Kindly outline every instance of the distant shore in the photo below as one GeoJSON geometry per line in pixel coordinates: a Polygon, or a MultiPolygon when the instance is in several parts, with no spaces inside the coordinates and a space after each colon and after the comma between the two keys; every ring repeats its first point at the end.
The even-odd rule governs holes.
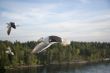
{"type": "Polygon", "coordinates": [[[13,67],[7,68],[5,69],[15,69],[28,68],[36,67],[40,67],[48,65],[62,65],[71,64],[69,65],[74,64],[82,64],[95,63],[106,62],[110,62],[110,58],[106,58],[100,61],[85,61],[87,60],[79,61],[67,62],[56,63],[52,63],[44,65],[21,65],[13,67]]]}

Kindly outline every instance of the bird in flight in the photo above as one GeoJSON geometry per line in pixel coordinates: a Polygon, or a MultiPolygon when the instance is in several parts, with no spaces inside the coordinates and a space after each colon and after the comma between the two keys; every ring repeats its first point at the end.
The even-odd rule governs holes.
{"type": "Polygon", "coordinates": [[[53,36],[48,36],[44,38],[43,37],[38,40],[38,42],[41,42],[39,44],[35,46],[35,47],[32,51],[31,53],[34,54],[35,53],[39,53],[43,51],[49,47],[53,44],[58,43],[60,43],[65,46],[70,44],[70,41],[65,40],[62,38],[61,37],[52,35],[53,36]]]}
{"type": "Polygon", "coordinates": [[[14,54],[9,46],[6,51],[7,54],[14,55],[14,54]]]}
{"type": "Polygon", "coordinates": [[[8,56],[8,58],[11,64],[12,64],[12,59],[14,55],[14,51],[13,53],[10,47],[9,46],[5,52],[8,56]]]}
{"type": "Polygon", "coordinates": [[[7,33],[9,36],[12,28],[16,29],[16,27],[15,22],[10,22],[6,24],[8,25],[7,26],[8,30],[7,28],[7,33]]]}

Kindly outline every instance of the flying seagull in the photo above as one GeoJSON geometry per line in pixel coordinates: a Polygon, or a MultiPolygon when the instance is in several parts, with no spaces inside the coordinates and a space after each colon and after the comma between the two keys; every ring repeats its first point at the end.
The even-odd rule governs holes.
{"type": "Polygon", "coordinates": [[[15,22],[9,22],[11,23],[7,23],[7,29],[8,27],[7,34],[10,35],[11,29],[12,28],[16,29],[16,27],[15,22]]]}
{"type": "Polygon", "coordinates": [[[14,53],[12,52],[10,47],[8,47],[6,51],[7,54],[14,55],[14,53]]]}
{"type": "Polygon", "coordinates": [[[12,52],[10,47],[8,47],[6,51],[5,51],[8,56],[8,58],[11,64],[12,64],[12,59],[14,55],[14,53],[12,52]]]}
{"type": "Polygon", "coordinates": [[[65,45],[69,45],[70,43],[70,41],[67,41],[58,36],[52,36],[54,35],[50,36],[43,38],[43,37],[38,40],[40,43],[37,45],[35,47],[32,51],[31,53],[34,54],[35,53],[39,53],[43,51],[49,47],[53,44],[58,43],[60,43],[65,46],[65,45]]]}

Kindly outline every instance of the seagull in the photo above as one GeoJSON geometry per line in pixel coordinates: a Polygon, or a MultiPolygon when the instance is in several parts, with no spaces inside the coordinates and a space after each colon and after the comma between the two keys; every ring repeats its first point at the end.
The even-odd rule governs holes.
{"type": "Polygon", "coordinates": [[[7,29],[8,27],[7,34],[10,35],[11,29],[12,28],[16,29],[16,27],[15,22],[9,22],[11,23],[7,23],[7,29]]]}
{"type": "Polygon", "coordinates": [[[8,47],[6,51],[7,54],[14,55],[14,53],[12,52],[10,47],[8,47]]]}
{"type": "Polygon", "coordinates": [[[53,44],[58,43],[60,43],[65,46],[70,44],[70,41],[67,41],[62,38],[61,37],[52,35],[53,36],[48,36],[44,38],[43,37],[38,40],[38,42],[41,42],[39,44],[35,46],[36,47],[32,50],[31,54],[32,52],[32,54],[39,53],[45,50],[53,44]]]}
{"type": "Polygon", "coordinates": [[[12,52],[10,47],[8,47],[6,51],[5,51],[8,56],[8,58],[11,64],[12,64],[12,59],[14,55],[14,53],[12,52]]]}

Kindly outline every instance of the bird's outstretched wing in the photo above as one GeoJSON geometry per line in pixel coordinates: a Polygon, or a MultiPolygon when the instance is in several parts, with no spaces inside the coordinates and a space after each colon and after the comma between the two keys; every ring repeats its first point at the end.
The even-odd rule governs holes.
{"type": "Polygon", "coordinates": [[[9,51],[4,51],[8,54],[9,54],[9,51]]]}
{"type": "Polygon", "coordinates": [[[8,27],[7,34],[10,35],[11,29],[11,27],[8,27]]]}
{"type": "Polygon", "coordinates": [[[14,55],[13,51],[12,53],[11,51],[11,55],[14,55]]]}
{"type": "Polygon", "coordinates": [[[41,52],[41,50],[48,46],[48,44],[43,42],[42,42],[37,45],[35,47],[32,51],[32,53],[37,53],[41,52]]]}
{"type": "Polygon", "coordinates": [[[51,46],[53,44],[58,43],[56,42],[52,42],[50,43],[45,47],[39,51],[39,53],[45,50],[51,46]]]}
{"type": "Polygon", "coordinates": [[[39,53],[45,50],[53,44],[58,42],[47,43],[49,44],[42,42],[40,43],[36,46],[35,47],[32,51],[32,53],[39,53]]]}

